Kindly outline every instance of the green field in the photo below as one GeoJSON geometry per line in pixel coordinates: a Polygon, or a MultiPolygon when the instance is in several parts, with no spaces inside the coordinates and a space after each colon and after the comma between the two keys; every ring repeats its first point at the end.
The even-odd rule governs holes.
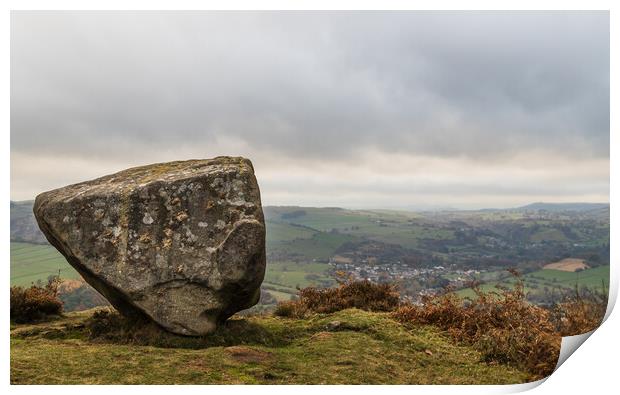
{"type": "Polygon", "coordinates": [[[346,228],[353,226],[361,226],[370,223],[374,219],[369,215],[360,214],[360,212],[335,208],[303,208],[298,210],[306,214],[292,217],[286,215],[297,210],[285,207],[274,207],[269,209],[271,222],[294,223],[310,227],[320,231],[328,232],[335,228],[339,229],[346,228]]]}
{"type": "Polygon", "coordinates": [[[283,241],[289,241],[297,239],[307,239],[312,237],[317,232],[307,228],[299,226],[293,226],[289,224],[267,221],[266,224],[266,241],[268,246],[283,241]]]}
{"type": "Polygon", "coordinates": [[[312,259],[326,260],[333,256],[336,250],[346,242],[359,240],[357,237],[343,234],[337,234],[320,232],[315,234],[310,238],[304,239],[284,240],[270,244],[268,247],[268,252],[279,253],[292,254],[311,261],[312,259]]]}
{"type": "Polygon", "coordinates": [[[295,295],[297,287],[302,288],[310,286],[317,286],[321,283],[333,283],[333,280],[326,274],[330,265],[323,263],[305,263],[283,262],[270,262],[267,266],[267,271],[264,279],[265,284],[269,284],[287,287],[295,295]]]}
{"type": "Polygon", "coordinates": [[[578,272],[568,272],[557,270],[544,269],[524,275],[525,281],[530,283],[534,282],[547,285],[572,288],[576,286],[600,289],[604,283],[605,288],[609,288],[609,265],[606,265],[578,272]]]}
{"type": "Polygon", "coordinates": [[[322,232],[331,236],[335,234],[332,230],[337,230],[338,234],[343,234],[393,244],[398,244],[407,248],[415,248],[419,246],[419,241],[425,239],[451,239],[455,236],[452,230],[428,226],[419,214],[408,212],[385,210],[370,210],[364,211],[335,209],[337,208],[299,208],[269,207],[270,218],[267,230],[270,231],[270,226],[281,232],[271,237],[273,242],[298,238],[306,239],[313,235],[301,234],[297,231],[291,232],[290,224],[302,225],[322,232]],[[294,235],[285,240],[282,235],[287,233],[294,235]],[[292,217],[286,216],[297,211],[301,214],[292,217]],[[274,224],[281,224],[277,229],[274,224]]]}
{"type": "Polygon", "coordinates": [[[428,239],[441,240],[448,240],[454,237],[454,231],[435,228],[430,228],[420,224],[402,224],[398,225],[386,224],[381,225],[376,223],[372,223],[352,230],[347,231],[345,233],[390,244],[397,244],[407,248],[418,248],[420,240],[428,239]]]}
{"type": "MultiPolygon", "coordinates": [[[[523,279],[526,293],[535,293],[542,292],[545,287],[550,290],[556,289],[563,290],[574,290],[577,286],[579,289],[586,288],[593,290],[602,291],[603,289],[608,290],[609,286],[609,265],[606,265],[578,272],[568,272],[557,270],[543,269],[523,275],[523,279]]],[[[491,281],[484,283],[480,287],[484,292],[497,291],[496,286],[510,287],[514,280],[512,277],[508,276],[503,279],[498,281],[491,281]]],[[[466,288],[458,291],[457,294],[463,297],[474,297],[473,290],[466,288]]]]}
{"type": "Polygon", "coordinates": [[[63,278],[80,278],[79,274],[70,266],[62,255],[53,246],[16,242],[10,242],[10,279],[11,285],[29,285],[39,280],[45,281],[49,275],[59,275],[63,278]]]}

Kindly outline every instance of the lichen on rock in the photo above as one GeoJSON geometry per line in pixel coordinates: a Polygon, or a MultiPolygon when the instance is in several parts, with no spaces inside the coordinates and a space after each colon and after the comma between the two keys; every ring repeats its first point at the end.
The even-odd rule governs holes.
{"type": "Polygon", "coordinates": [[[241,157],[219,157],[214,159],[171,162],[132,168],[110,175],[43,193],[36,197],[34,212],[39,226],[48,240],[86,280],[124,314],[146,316],[171,332],[187,335],[202,335],[212,332],[216,326],[236,312],[257,304],[265,269],[265,228],[259,190],[251,162],[241,157]]]}

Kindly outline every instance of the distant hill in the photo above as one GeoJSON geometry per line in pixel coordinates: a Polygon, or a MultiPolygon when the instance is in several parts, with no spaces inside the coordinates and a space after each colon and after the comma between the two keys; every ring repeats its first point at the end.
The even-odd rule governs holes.
{"type": "Polygon", "coordinates": [[[40,244],[46,244],[47,241],[37,225],[32,209],[33,207],[34,201],[10,201],[10,241],[16,241],[40,244]]]}
{"type": "MultiPolygon", "coordinates": [[[[330,231],[333,227],[344,226],[353,226],[365,224],[373,216],[377,220],[397,216],[401,216],[413,218],[423,215],[423,211],[369,210],[352,210],[334,207],[322,207],[324,208],[293,206],[264,206],[265,217],[269,221],[289,223],[294,223],[315,231],[330,231]]],[[[26,242],[41,244],[48,243],[39,229],[32,211],[33,200],[27,201],[10,201],[10,235],[11,241],[26,242]]],[[[560,212],[580,212],[598,218],[609,217],[609,203],[550,203],[538,202],[516,208],[503,210],[499,209],[473,210],[473,212],[537,211],[560,212]]],[[[469,211],[452,210],[456,213],[469,211]]]]}
{"type": "Polygon", "coordinates": [[[528,205],[516,208],[519,210],[527,210],[536,211],[540,210],[549,211],[586,211],[604,209],[609,209],[609,203],[551,203],[537,202],[528,205]]]}

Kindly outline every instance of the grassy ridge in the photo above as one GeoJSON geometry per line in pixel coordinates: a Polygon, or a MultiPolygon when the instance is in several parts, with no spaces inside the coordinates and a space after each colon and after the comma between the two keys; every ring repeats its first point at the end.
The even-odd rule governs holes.
{"type": "Polygon", "coordinates": [[[383,313],[373,313],[351,309],[331,314],[304,319],[287,319],[268,316],[232,318],[222,332],[202,341],[178,336],[176,342],[167,346],[126,344],[90,340],[83,324],[93,311],[68,314],[65,318],[55,322],[28,326],[11,326],[11,384],[276,384],[503,384],[526,382],[529,374],[505,365],[497,364],[491,365],[481,361],[481,354],[469,347],[455,345],[436,328],[425,326],[407,329],[383,313]],[[339,330],[328,331],[328,323],[339,320],[339,330]]]}

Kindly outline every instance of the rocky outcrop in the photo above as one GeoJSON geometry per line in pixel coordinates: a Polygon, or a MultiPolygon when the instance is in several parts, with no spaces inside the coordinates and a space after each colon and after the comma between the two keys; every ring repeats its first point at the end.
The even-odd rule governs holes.
{"type": "Polygon", "coordinates": [[[173,162],[133,168],[93,180],[42,193],[36,199],[33,210],[39,226],[50,243],[56,247],[85,279],[125,315],[144,315],[171,332],[187,335],[203,335],[211,332],[222,322],[236,312],[257,304],[265,269],[265,228],[259,189],[250,160],[236,157],[219,157],[214,159],[173,162]]]}

